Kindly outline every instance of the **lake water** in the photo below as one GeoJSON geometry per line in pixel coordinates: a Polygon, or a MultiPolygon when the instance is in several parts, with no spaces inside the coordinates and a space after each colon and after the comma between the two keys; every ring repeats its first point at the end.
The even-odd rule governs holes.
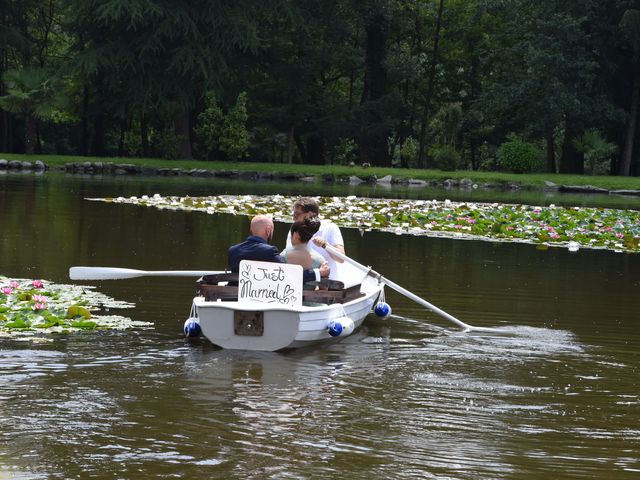
{"type": "MultiPolygon", "coordinates": [[[[417,237],[342,229],[349,255],[471,325],[504,327],[510,335],[466,333],[395,292],[386,290],[394,315],[384,321],[370,314],[361,330],[338,344],[283,354],[224,351],[202,339],[186,342],[181,331],[195,287],[191,279],[171,278],[92,282],[101,292],[137,305],[122,314],[154,324],[152,328],[126,331],[86,332],[27,341],[0,337],[0,478],[34,479],[141,478],[273,478],[620,479],[640,479],[640,256],[582,249],[574,253],[560,247],[541,251],[530,245],[417,237]]],[[[224,269],[227,247],[246,237],[248,218],[172,211],[85,201],[85,197],[167,194],[272,193],[340,195],[380,195],[371,187],[225,182],[209,180],[77,177],[51,175],[0,175],[0,275],[68,283],[67,269],[73,265],[116,266],[146,269],[224,269]]],[[[534,193],[538,201],[507,194],[505,202],[590,204],[593,197],[552,197],[534,193]]],[[[384,191],[384,195],[432,199],[435,192],[408,189],[384,191]]],[[[637,198],[596,198],[617,208],[638,208],[637,198]]],[[[283,246],[287,224],[277,224],[274,243],[283,246]]],[[[441,198],[457,199],[458,192],[440,192],[441,198]]],[[[495,191],[487,201],[499,200],[495,191]]]]}

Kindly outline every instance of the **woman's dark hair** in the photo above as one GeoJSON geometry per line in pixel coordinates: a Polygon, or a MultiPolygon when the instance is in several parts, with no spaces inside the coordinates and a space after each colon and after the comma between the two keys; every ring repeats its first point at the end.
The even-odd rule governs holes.
{"type": "Polygon", "coordinates": [[[320,226],[320,220],[316,217],[312,217],[301,221],[293,222],[291,229],[291,233],[298,232],[301,242],[305,243],[309,241],[315,233],[319,230],[320,226]]]}

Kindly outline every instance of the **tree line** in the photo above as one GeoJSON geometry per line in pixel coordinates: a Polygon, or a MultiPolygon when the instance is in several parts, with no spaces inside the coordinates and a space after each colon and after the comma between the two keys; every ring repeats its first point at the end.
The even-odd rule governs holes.
{"type": "Polygon", "coordinates": [[[362,164],[422,168],[530,171],[597,174],[640,175],[637,116],[640,99],[640,9],[634,0],[73,0],[0,0],[0,151],[11,152],[289,162],[313,164],[362,164]]]}

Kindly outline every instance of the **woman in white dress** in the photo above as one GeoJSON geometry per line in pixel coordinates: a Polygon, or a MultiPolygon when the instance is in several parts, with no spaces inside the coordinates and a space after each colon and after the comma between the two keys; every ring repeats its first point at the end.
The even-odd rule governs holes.
{"type": "Polygon", "coordinates": [[[318,232],[321,222],[316,218],[307,218],[303,220],[294,222],[290,230],[291,246],[284,251],[282,255],[288,263],[300,265],[305,269],[310,269],[319,268],[324,261],[322,256],[309,248],[309,242],[313,236],[318,232]]]}

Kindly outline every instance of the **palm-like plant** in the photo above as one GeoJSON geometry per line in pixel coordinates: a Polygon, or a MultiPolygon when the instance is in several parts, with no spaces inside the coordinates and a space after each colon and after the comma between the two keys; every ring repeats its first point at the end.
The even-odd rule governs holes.
{"type": "Polygon", "coordinates": [[[20,70],[9,70],[4,74],[3,79],[6,85],[6,95],[0,97],[0,107],[10,112],[25,117],[25,154],[34,154],[35,147],[37,122],[40,119],[49,118],[61,105],[63,101],[63,95],[60,83],[55,77],[51,77],[43,68],[27,68],[20,70]]]}

